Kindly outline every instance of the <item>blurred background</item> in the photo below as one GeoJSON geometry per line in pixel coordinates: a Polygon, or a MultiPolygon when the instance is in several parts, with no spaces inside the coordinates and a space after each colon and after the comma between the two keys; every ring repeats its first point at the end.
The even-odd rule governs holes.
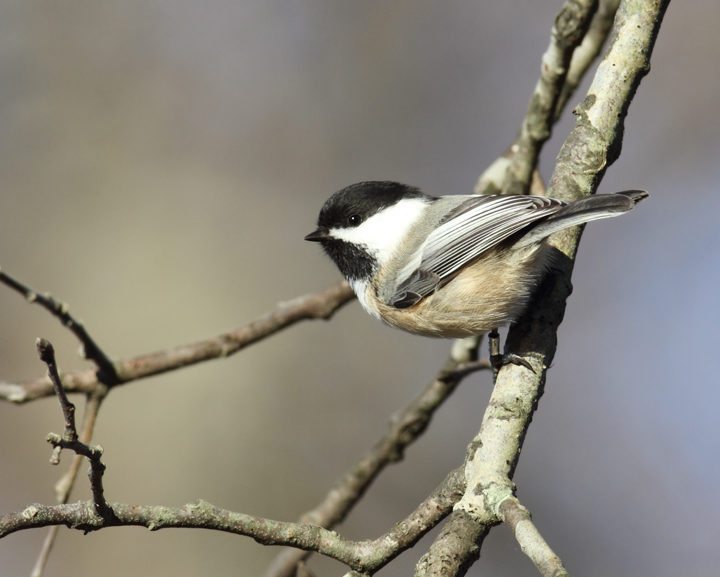
{"type": "MultiPolygon", "coordinates": [[[[0,1],[0,263],[4,271],[65,302],[111,357],[126,357],[194,341],[240,326],[286,299],[325,288],[340,278],[318,247],[302,241],[330,193],[358,180],[391,179],[414,184],[433,194],[470,194],[479,174],[511,143],[521,123],[560,2],[445,0],[352,1],[204,0],[45,3],[7,0],[0,1]]],[[[720,395],[715,364],[719,318],[720,127],[719,2],[689,0],[670,4],[655,50],[651,74],[644,79],[629,112],[622,156],[605,176],[600,192],[646,187],[653,197],[629,216],[589,225],[582,242],[557,355],[516,472],[518,495],[570,572],[586,575],[710,575],[719,573],[720,395]]],[[[94,441],[105,448],[107,499],[117,502],[179,506],[203,498],[223,508],[289,521],[313,506],[385,429],[390,415],[418,393],[446,357],[451,343],[418,338],[382,327],[352,303],[329,322],[304,323],[232,357],[117,388],[102,407],[94,441]]],[[[85,535],[62,528],[46,576],[259,576],[278,551],[244,538],[212,532],[123,528],[85,535]]],[[[467,379],[400,464],[388,468],[338,531],[352,539],[376,538],[405,516],[464,458],[466,446],[479,427],[491,385],[489,374],[467,379]]],[[[52,468],[44,436],[63,427],[58,403],[50,398],[24,406],[0,405],[0,514],[54,499],[53,485],[71,460],[52,468]]],[[[83,369],[74,338],[43,310],[0,286],[0,379],[12,382],[44,375],[33,341],[40,335],[54,343],[62,370],[83,369]]],[[[537,572],[505,527],[493,529],[470,575],[535,576],[537,572]]],[[[29,575],[47,530],[18,532],[0,541],[0,575],[29,575]]],[[[574,120],[568,110],[541,158],[545,179],[574,120]]],[[[431,541],[431,535],[379,574],[408,575],[431,541]]],[[[344,567],[315,557],[310,566],[320,576],[341,575],[344,567]]],[[[83,471],[70,501],[91,497],[83,471]]],[[[589,79],[568,108],[583,99],[589,79]]]]}

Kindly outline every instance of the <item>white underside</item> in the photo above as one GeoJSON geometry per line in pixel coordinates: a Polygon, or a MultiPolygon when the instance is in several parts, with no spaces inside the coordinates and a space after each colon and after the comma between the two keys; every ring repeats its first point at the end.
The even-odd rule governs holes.
{"type": "Polygon", "coordinates": [[[364,310],[377,319],[382,321],[383,319],[379,315],[376,307],[370,307],[368,302],[367,295],[369,284],[369,280],[364,280],[354,279],[348,281],[351,287],[356,294],[360,303],[364,310]]]}

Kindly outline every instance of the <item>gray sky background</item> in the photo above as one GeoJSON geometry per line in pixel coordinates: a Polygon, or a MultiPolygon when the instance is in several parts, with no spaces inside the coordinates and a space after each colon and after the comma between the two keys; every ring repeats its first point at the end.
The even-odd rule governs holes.
{"type": "MultiPolygon", "coordinates": [[[[40,3],[0,1],[0,265],[10,274],[67,302],[110,356],[125,357],[190,342],[239,326],[290,298],[327,287],[340,276],[316,246],[302,241],[332,191],[359,180],[392,179],[414,184],[433,194],[469,194],[479,174],[513,140],[533,89],[559,1],[506,0],[502,2],[205,0],[40,3]]],[[[605,177],[600,192],[646,187],[653,196],[629,216],[590,224],[583,238],[558,352],[517,469],[518,495],[572,575],[716,575],[720,566],[720,433],[717,373],[720,262],[720,144],[719,3],[715,0],[688,0],[670,4],[651,66],[629,111],[622,156],[605,177]]],[[[354,303],[329,323],[305,323],[233,357],[118,388],[105,402],[94,441],[105,448],[106,496],[110,501],[177,506],[202,498],[225,508],[290,521],[315,504],[384,430],[390,414],[417,394],[446,356],[450,344],[406,335],[377,324],[354,303]]],[[[210,532],[116,528],[87,536],[62,529],[46,576],[259,576],[277,552],[246,539],[210,532]]],[[[427,434],[381,477],[339,531],[351,539],[375,538],[407,515],[461,460],[477,429],[491,388],[488,374],[469,378],[436,417],[427,434]]],[[[44,435],[63,426],[56,400],[18,407],[0,403],[0,513],[54,499],[53,485],[70,460],[53,469],[44,435]]],[[[44,374],[33,347],[37,335],[53,341],[63,370],[83,368],[74,338],[46,313],[0,287],[0,380],[19,380],[44,374]]],[[[493,530],[471,575],[532,576],[538,574],[506,528],[493,530]]],[[[28,575],[46,532],[39,529],[0,540],[0,575],[28,575]]],[[[574,119],[568,112],[542,155],[545,178],[574,119]]],[[[426,539],[379,575],[407,575],[431,541],[426,539]]],[[[343,574],[340,564],[316,559],[311,565],[320,577],[343,574]]],[[[72,500],[89,498],[88,482],[81,474],[72,500]]]]}

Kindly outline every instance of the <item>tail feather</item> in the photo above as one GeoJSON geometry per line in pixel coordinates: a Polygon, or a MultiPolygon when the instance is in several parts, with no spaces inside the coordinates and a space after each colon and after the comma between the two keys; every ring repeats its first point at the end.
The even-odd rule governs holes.
{"type": "Polygon", "coordinates": [[[527,232],[518,242],[514,244],[514,248],[521,248],[533,244],[554,233],[564,229],[598,219],[613,217],[629,211],[637,204],[649,196],[648,192],[641,190],[629,190],[612,194],[593,195],[575,201],[562,208],[551,216],[541,221],[527,232]]]}

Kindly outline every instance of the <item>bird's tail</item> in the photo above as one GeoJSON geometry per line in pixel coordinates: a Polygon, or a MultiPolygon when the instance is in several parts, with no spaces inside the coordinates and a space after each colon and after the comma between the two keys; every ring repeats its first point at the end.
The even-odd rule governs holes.
{"type": "Polygon", "coordinates": [[[516,249],[531,245],[554,233],[564,229],[598,219],[613,217],[629,211],[637,204],[649,196],[648,192],[641,190],[629,190],[610,194],[594,195],[572,202],[559,210],[551,216],[541,221],[533,227],[517,242],[512,245],[516,249]]]}

